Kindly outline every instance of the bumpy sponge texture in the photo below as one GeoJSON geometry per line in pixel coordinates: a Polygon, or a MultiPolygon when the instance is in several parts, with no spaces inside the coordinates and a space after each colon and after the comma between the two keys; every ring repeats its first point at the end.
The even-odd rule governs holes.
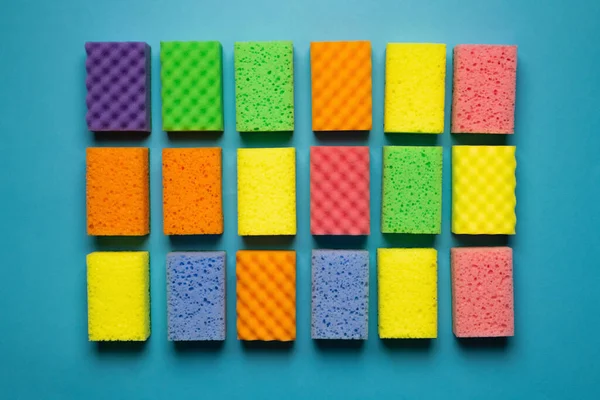
{"type": "Polygon", "coordinates": [[[452,232],[459,234],[515,234],[516,216],[515,212],[516,202],[515,190],[516,186],[515,172],[516,168],[515,146],[452,146],[452,187],[453,191],[452,210],[452,232]]]}
{"type": "Polygon", "coordinates": [[[94,252],[87,256],[88,329],[89,341],[144,341],[150,336],[150,305],[149,282],[149,252],[94,252]]]}

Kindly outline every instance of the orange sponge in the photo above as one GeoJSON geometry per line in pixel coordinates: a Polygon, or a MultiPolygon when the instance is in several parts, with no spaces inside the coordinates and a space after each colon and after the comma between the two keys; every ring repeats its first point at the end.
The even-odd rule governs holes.
{"type": "Polygon", "coordinates": [[[88,148],[86,160],[86,192],[87,214],[87,231],[89,235],[108,236],[140,236],[149,234],[149,153],[148,148],[88,148]]]}
{"type": "Polygon", "coordinates": [[[164,234],[169,235],[216,234],[223,234],[222,183],[222,153],[221,148],[169,148],[163,150],[163,202],[164,234]]]}
{"type": "Polygon", "coordinates": [[[295,308],[296,298],[296,251],[238,251],[236,256],[237,294],[237,324],[238,340],[287,341],[295,340],[296,334],[296,312],[295,308]]]}

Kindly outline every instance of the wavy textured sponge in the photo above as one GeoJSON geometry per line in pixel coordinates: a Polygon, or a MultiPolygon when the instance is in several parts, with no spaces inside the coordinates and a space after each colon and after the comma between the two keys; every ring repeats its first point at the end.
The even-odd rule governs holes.
{"type": "Polygon", "coordinates": [[[294,131],[294,88],[293,65],[293,46],[291,41],[274,41],[272,42],[235,42],[234,49],[236,112],[236,129],[241,132],[294,131]]]}
{"type": "Polygon", "coordinates": [[[222,61],[222,45],[217,41],[195,42],[161,42],[160,52],[161,70],[162,122],[164,131],[223,131],[224,127],[223,118],[222,61]]]}
{"type": "Polygon", "coordinates": [[[222,185],[222,153],[221,148],[169,148],[163,150],[163,200],[164,234],[169,235],[218,234],[223,233],[222,185]]]}
{"type": "Polygon", "coordinates": [[[87,214],[87,231],[89,235],[108,236],[140,236],[149,234],[149,161],[147,148],[88,148],[86,160],[86,192],[87,214]]]}
{"type": "Polygon", "coordinates": [[[311,147],[310,163],[311,235],[368,235],[370,231],[370,202],[369,179],[369,148],[365,146],[346,146],[342,147],[326,146],[311,147]]]}
{"type": "Polygon", "coordinates": [[[238,149],[238,234],[243,236],[248,235],[296,235],[296,193],[295,148],[270,148],[268,149],[238,149]]]}
{"type": "Polygon", "coordinates": [[[149,282],[149,252],[92,252],[87,257],[88,328],[89,341],[145,341],[150,335],[150,305],[149,282]]]}
{"type": "Polygon", "coordinates": [[[358,130],[367,131],[372,128],[372,78],[371,45],[369,41],[345,41],[341,42],[312,42],[310,47],[311,65],[312,99],[312,126],[314,131],[354,131],[358,130]]]}
{"type": "Polygon", "coordinates": [[[480,248],[455,248],[451,249],[453,329],[454,334],[458,337],[491,337],[514,336],[513,260],[512,249],[507,247],[482,247],[480,248]]]}
{"type": "Polygon", "coordinates": [[[440,234],[441,229],[442,177],[442,148],[429,146],[425,147],[411,146],[383,146],[383,185],[382,208],[382,233],[440,234]]]}
{"type": "Polygon", "coordinates": [[[444,122],[445,75],[446,69],[446,44],[428,44],[388,43],[386,50],[386,65],[384,119],[384,132],[420,133],[430,133],[439,134],[444,132],[444,122]]]}
{"type": "Polygon", "coordinates": [[[415,249],[378,249],[379,325],[379,338],[437,338],[437,253],[435,249],[415,249]]]}
{"type": "Polygon", "coordinates": [[[269,341],[295,341],[296,332],[296,253],[292,251],[238,251],[236,259],[237,291],[237,329],[238,339],[250,341],[254,340],[269,341]]]}
{"type": "Polygon", "coordinates": [[[452,133],[483,133],[510,134],[514,133],[514,120],[516,89],[517,46],[505,45],[459,45],[454,48],[454,75],[452,114],[452,133]]]}
{"type": "Polygon", "coordinates": [[[515,212],[516,202],[515,190],[516,186],[515,172],[516,168],[515,146],[452,146],[452,232],[458,234],[515,234],[516,216],[515,212]]]}

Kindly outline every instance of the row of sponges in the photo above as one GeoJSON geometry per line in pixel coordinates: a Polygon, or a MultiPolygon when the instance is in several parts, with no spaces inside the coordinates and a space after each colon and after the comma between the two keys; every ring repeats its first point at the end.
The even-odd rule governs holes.
{"type": "MultiPolygon", "coordinates": [[[[122,340],[143,341],[150,336],[149,256],[147,252],[97,252],[89,254],[87,260],[89,339],[93,341],[122,340]]],[[[512,252],[508,246],[482,248],[452,248],[452,284],[453,331],[457,337],[479,337],[512,336],[514,332],[512,252]]],[[[245,251],[236,254],[237,336],[239,340],[290,341],[296,339],[296,253],[292,251],[245,251]]],[[[378,249],[377,259],[379,338],[437,338],[437,252],[433,249],[378,249]]],[[[168,254],[166,266],[167,286],[168,338],[173,341],[226,340],[226,252],[212,252],[177,252],[168,254]]],[[[362,250],[312,250],[311,335],[312,339],[368,339],[369,283],[369,252],[362,250]]]]}
{"type": "MultiPolygon", "coordinates": [[[[151,131],[150,104],[150,47],[144,42],[90,42],[85,45],[87,56],[87,125],[91,131],[151,131]]],[[[161,71],[162,125],[164,131],[223,131],[223,84],[222,45],[217,41],[197,42],[161,42],[160,51],[161,71]]],[[[459,45],[454,48],[454,77],[452,111],[452,133],[514,133],[517,47],[504,45],[459,45]]],[[[313,131],[369,131],[372,126],[372,74],[371,45],[369,41],[345,41],[341,42],[314,42],[310,45],[313,131]]],[[[389,132],[426,133],[442,133],[444,129],[446,44],[389,43],[386,52],[384,131],[389,132]]],[[[294,87],[293,44],[288,41],[268,42],[236,42],[234,48],[236,115],[236,129],[241,132],[294,131],[294,87]]]]}

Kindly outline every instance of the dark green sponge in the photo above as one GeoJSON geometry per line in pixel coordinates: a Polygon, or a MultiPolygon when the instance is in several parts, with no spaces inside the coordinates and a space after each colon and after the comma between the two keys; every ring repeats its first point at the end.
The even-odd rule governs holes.
{"type": "Polygon", "coordinates": [[[205,42],[161,42],[160,57],[161,61],[162,107],[162,122],[164,131],[224,131],[223,118],[222,63],[222,47],[220,43],[215,41],[205,42]]]}
{"type": "Polygon", "coordinates": [[[383,185],[382,208],[382,233],[440,234],[441,229],[442,157],[442,147],[425,147],[383,146],[383,185]]]}

